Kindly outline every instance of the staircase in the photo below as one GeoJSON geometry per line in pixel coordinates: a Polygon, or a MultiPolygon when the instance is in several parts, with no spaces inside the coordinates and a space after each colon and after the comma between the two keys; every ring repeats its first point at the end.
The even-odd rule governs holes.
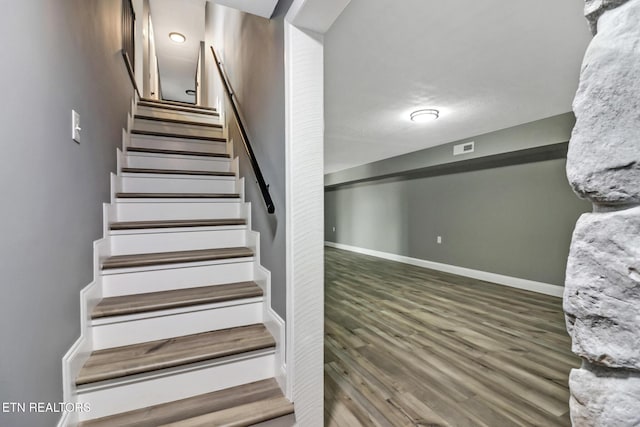
{"type": "Polygon", "coordinates": [[[284,322],[270,309],[270,275],[260,264],[259,235],[251,230],[250,208],[243,195],[244,181],[238,177],[238,163],[216,111],[179,103],[139,100],[124,139],[124,150],[118,150],[118,174],[112,176],[112,202],[105,206],[105,237],[95,245],[95,281],[82,292],[83,316],[82,336],[65,357],[63,368],[65,379],[65,400],[89,409],[70,413],[61,425],[100,426],[293,426],[293,405],[283,395],[284,322]]]}

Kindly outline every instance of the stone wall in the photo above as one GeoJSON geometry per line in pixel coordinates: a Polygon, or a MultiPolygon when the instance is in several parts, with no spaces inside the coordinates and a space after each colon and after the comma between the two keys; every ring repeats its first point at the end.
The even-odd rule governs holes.
{"type": "Polygon", "coordinates": [[[640,426],[640,0],[586,0],[585,14],[595,35],[586,53],[582,68],[580,85],[574,101],[574,109],[577,119],[569,147],[567,175],[575,193],[593,203],[593,213],[585,214],[579,219],[574,232],[567,269],[564,303],[568,331],[572,338],[572,351],[583,359],[582,367],[572,371],[569,382],[571,393],[571,418],[575,427],[617,427],[640,426]]]}

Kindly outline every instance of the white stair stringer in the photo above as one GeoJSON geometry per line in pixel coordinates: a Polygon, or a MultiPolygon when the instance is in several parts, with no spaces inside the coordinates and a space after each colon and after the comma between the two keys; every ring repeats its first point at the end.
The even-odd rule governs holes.
{"type": "MultiPolygon", "coordinates": [[[[102,277],[100,273],[100,264],[103,257],[110,252],[110,242],[108,238],[103,238],[93,242],[93,264],[94,280],[80,292],[80,318],[81,322],[80,336],[73,345],[62,358],[62,373],[63,395],[64,402],[75,402],[77,394],[75,380],[84,364],[93,350],[93,330],[91,326],[91,312],[103,297],[102,292],[102,277]]],[[[58,426],[75,425],[78,421],[78,412],[65,412],[59,421],[58,426]]],[[[103,204],[103,211],[104,218],[108,216],[109,205],[103,204]]]]}
{"type": "MultiPolygon", "coordinates": [[[[251,230],[251,205],[244,201],[244,179],[238,179],[238,159],[233,157],[233,145],[221,142],[135,135],[130,132],[142,122],[129,115],[127,128],[123,133],[123,147],[117,150],[118,174],[111,177],[112,201],[104,206],[103,238],[94,244],[94,281],[81,292],[81,336],[63,359],[64,401],[90,405],[91,412],[64,413],[59,426],[74,425],[78,422],[172,401],[274,377],[285,391],[284,362],[285,323],[271,308],[270,273],[260,265],[259,235],[251,230]],[[92,351],[151,341],[255,324],[263,323],[276,341],[275,348],[245,353],[76,387],[75,379],[92,351]],[[255,281],[264,295],[228,301],[91,319],[91,312],[102,298],[255,281]],[[230,259],[102,270],[101,263],[107,256],[220,248],[249,246],[255,256],[230,259]],[[110,223],[130,221],[176,220],[185,219],[245,219],[246,225],[162,229],[110,230],[110,223]],[[115,197],[118,192],[141,193],[238,193],[240,197],[232,199],[129,199],[115,197]],[[123,173],[122,168],[166,169],[237,173],[235,177],[173,174],[123,173]],[[142,147],[230,154],[231,158],[175,154],[134,152],[127,149],[135,145],[142,147]]],[[[218,117],[173,111],[161,113],[159,109],[134,105],[133,113],[180,120],[205,120],[211,123],[219,122],[218,117]]],[[[180,134],[185,130],[175,124],[162,128],[170,133],[180,134]]]]}

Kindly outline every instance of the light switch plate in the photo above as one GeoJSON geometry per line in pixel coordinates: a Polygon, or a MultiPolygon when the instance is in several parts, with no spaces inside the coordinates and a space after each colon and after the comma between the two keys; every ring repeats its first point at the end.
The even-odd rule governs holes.
{"type": "Polygon", "coordinates": [[[81,141],[80,133],[81,129],[80,124],[80,118],[79,113],[78,113],[74,110],[72,110],[72,138],[75,142],[80,143],[81,141]]]}

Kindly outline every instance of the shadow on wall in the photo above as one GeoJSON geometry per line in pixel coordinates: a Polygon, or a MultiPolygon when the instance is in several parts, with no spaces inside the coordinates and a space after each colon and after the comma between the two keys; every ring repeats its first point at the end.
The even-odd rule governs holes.
{"type": "MultiPolygon", "coordinates": [[[[372,183],[360,184],[357,191],[327,191],[327,197],[333,196],[334,200],[328,205],[339,207],[339,212],[344,213],[340,218],[339,224],[332,236],[329,235],[327,240],[338,242],[347,242],[351,245],[364,248],[375,248],[380,251],[398,254],[407,254],[409,249],[408,201],[405,187],[399,178],[395,178],[372,183]]],[[[337,220],[327,227],[332,233],[337,220]]]]}

